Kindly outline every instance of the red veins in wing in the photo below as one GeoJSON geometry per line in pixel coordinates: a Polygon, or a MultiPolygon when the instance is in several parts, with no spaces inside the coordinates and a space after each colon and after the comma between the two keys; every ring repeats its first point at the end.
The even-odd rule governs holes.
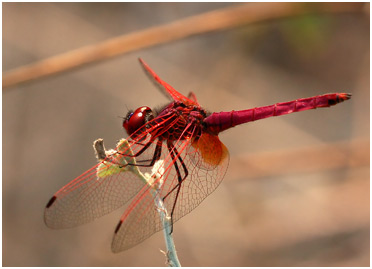
{"type": "MultiPolygon", "coordinates": [[[[145,141],[153,145],[156,137],[169,128],[174,124],[177,118],[170,116],[163,121],[160,121],[145,132],[139,132],[135,140],[129,140],[129,145],[130,149],[121,145],[110,155],[102,161],[63,187],[50,199],[45,210],[44,220],[47,225],[52,228],[64,228],[73,227],[91,221],[112,211],[122,206],[137,193],[140,191],[144,184],[137,176],[129,172],[120,172],[101,177],[97,177],[97,169],[103,165],[109,166],[121,163],[121,158],[125,158],[125,153],[134,152],[134,154],[143,148],[145,141]],[[139,143],[135,141],[144,141],[139,143]],[[167,126],[162,125],[167,124],[167,126]]],[[[153,151],[149,147],[147,155],[152,157],[153,151]]]]}
{"type": "MultiPolygon", "coordinates": [[[[149,185],[145,185],[139,192],[125,211],[116,227],[114,239],[112,245],[113,252],[117,252],[122,251],[131,247],[142,241],[157,231],[161,229],[159,217],[154,207],[154,197],[152,193],[152,189],[149,185]]],[[[178,184],[177,176],[171,173],[172,170],[176,161],[180,164],[178,159],[181,154],[185,154],[185,151],[192,140],[174,141],[178,146],[174,146],[174,147],[178,153],[173,159],[169,153],[164,155],[163,159],[164,163],[164,170],[161,187],[160,196],[164,197],[173,190],[175,192],[175,188],[178,184]]],[[[165,199],[164,201],[169,212],[168,215],[173,206],[172,200],[165,199]]],[[[190,125],[188,125],[183,132],[194,132],[189,130],[188,131],[190,125]]],[[[161,179],[159,177],[153,184],[158,184],[161,179]]],[[[177,212],[182,216],[188,212],[177,212]]],[[[183,199],[184,193],[180,193],[180,199],[183,199]]],[[[176,203],[179,204],[180,200],[176,203]]]]}
{"type": "Polygon", "coordinates": [[[162,85],[172,98],[176,101],[181,101],[187,105],[198,105],[197,103],[190,99],[186,97],[177,91],[171,86],[160,78],[141,58],[139,58],[139,60],[142,65],[148,73],[155,81],[161,85],[162,85]]]}

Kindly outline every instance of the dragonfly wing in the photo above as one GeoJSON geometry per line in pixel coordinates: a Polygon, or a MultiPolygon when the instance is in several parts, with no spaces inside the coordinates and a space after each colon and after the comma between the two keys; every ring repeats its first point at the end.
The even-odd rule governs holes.
{"type": "Polygon", "coordinates": [[[56,193],[49,202],[45,210],[44,219],[47,226],[51,228],[68,228],[89,222],[97,218],[109,213],[122,206],[139,191],[144,184],[133,174],[129,172],[122,172],[110,175],[104,175],[98,176],[97,171],[103,165],[107,167],[111,164],[105,164],[102,162],[75,179],[56,193]]]}
{"type": "Polygon", "coordinates": [[[199,104],[197,100],[197,98],[194,92],[191,91],[191,93],[190,91],[187,97],[191,100],[195,102],[197,104],[199,104]]]}
{"type": "MultiPolygon", "coordinates": [[[[147,129],[140,128],[135,134],[135,138],[127,140],[124,139],[119,142],[115,150],[111,151],[104,160],[81,175],[62,188],[51,198],[46,207],[44,215],[44,219],[47,226],[53,228],[65,228],[74,227],[91,221],[111,212],[116,209],[122,206],[137,194],[146,183],[138,177],[136,166],[141,167],[141,171],[146,172],[151,171],[151,167],[147,167],[154,157],[156,142],[155,138],[157,133],[162,134],[159,131],[169,120],[164,120],[147,129]],[[134,155],[140,155],[135,158],[129,157],[134,155]]],[[[163,117],[167,117],[166,113],[163,117]]]]}
{"type": "Polygon", "coordinates": [[[125,165],[129,163],[140,162],[144,159],[147,163],[151,160],[155,145],[152,143],[140,157],[135,159],[127,156],[133,155],[133,151],[138,152],[149,141],[149,137],[145,140],[144,135],[138,135],[138,138],[143,140],[143,143],[136,143],[133,139],[130,146],[127,140],[121,140],[113,153],[96,165],[78,177],[62,188],[51,198],[46,207],[44,215],[44,219],[47,226],[53,228],[67,228],[72,227],[89,222],[111,212],[116,209],[122,206],[132,198],[146,183],[139,178],[132,170],[133,165],[125,165]]]}
{"type": "Polygon", "coordinates": [[[177,91],[170,85],[161,79],[141,58],[139,58],[141,65],[145,71],[145,72],[148,76],[160,90],[165,96],[171,100],[180,101],[184,102],[186,104],[197,104],[192,100],[186,97],[177,91]]]}
{"type": "MultiPolygon", "coordinates": [[[[202,145],[206,140],[196,147],[196,142],[192,143],[190,139],[177,142],[174,146],[178,153],[177,164],[182,175],[186,175],[182,167],[182,162],[187,168],[188,175],[179,185],[179,179],[173,160],[167,149],[163,151],[164,171],[163,175],[158,184],[161,186],[159,195],[162,199],[169,215],[174,207],[172,219],[173,223],[175,222],[198,206],[205,198],[215,190],[222,180],[226,172],[229,159],[229,155],[225,146],[218,140],[208,141],[223,149],[216,158],[220,161],[215,161],[212,165],[210,160],[203,160],[202,145]],[[177,196],[178,186],[180,189],[177,196]]],[[[154,189],[148,185],[143,187],[139,193],[132,201],[130,205],[126,210],[116,228],[112,244],[112,252],[119,252],[130,248],[141,242],[156,232],[164,228],[158,213],[155,203],[154,189]]]]}

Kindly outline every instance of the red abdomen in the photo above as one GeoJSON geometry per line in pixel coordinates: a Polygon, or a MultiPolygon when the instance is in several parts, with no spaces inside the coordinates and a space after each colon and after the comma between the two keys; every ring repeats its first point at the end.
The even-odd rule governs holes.
{"type": "Polygon", "coordinates": [[[203,121],[206,123],[208,131],[215,134],[244,123],[274,116],[278,116],[292,113],[300,111],[308,110],[323,107],[330,107],[351,98],[351,94],[343,93],[336,93],[332,94],[326,94],[308,98],[304,98],[282,103],[278,103],[273,105],[238,111],[223,112],[217,113],[213,113],[203,121]]]}

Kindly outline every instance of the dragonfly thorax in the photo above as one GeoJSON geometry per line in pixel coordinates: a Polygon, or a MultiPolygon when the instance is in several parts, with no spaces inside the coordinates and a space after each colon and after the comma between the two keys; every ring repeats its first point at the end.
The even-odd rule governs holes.
{"type": "Polygon", "coordinates": [[[199,106],[191,105],[187,105],[180,101],[176,101],[171,103],[164,108],[160,111],[158,116],[152,121],[156,124],[161,124],[161,129],[163,130],[159,136],[160,139],[174,141],[179,140],[183,140],[193,138],[197,138],[205,127],[205,123],[203,121],[207,116],[206,111],[199,106]]]}

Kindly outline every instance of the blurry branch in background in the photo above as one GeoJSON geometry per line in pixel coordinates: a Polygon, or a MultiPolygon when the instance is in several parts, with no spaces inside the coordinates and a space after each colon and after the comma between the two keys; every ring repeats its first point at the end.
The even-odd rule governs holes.
{"type": "Polygon", "coordinates": [[[226,177],[230,180],[237,180],[241,179],[246,180],[274,176],[279,177],[280,175],[295,174],[300,174],[331,170],[340,170],[344,168],[356,168],[365,166],[369,166],[369,153],[370,145],[368,139],[360,139],[358,140],[348,141],[333,143],[323,145],[291,149],[287,149],[270,152],[262,152],[251,154],[245,154],[234,157],[234,160],[231,160],[230,167],[226,177]],[[248,167],[249,169],[249,174],[246,173],[248,167]]]}
{"type": "Polygon", "coordinates": [[[87,46],[42,60],[38,62],[17,68],[4,73],[3,76],[3,88],[14,86],[26,82],[66,71],[92,63],[108,59],[122,54],[165,43],[167,43],[188,37],[209,32],[223,30],[248,24],[308,14],[333,13],[363,12],[367,14],[365,6],[370,3],[352,3],[258,3],[240,4],[217,10],[208,12],[182,19],[176,21],[127,34],[95,44],[87,46]]]}

